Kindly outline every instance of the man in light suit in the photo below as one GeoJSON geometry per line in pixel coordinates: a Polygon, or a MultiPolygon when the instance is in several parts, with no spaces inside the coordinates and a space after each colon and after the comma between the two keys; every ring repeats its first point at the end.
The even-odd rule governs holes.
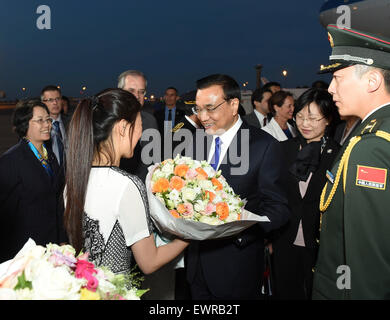
{"type": "Polygon", "coordinates": [[[271,222],[256,224],[235,236],[217,240],[193,241],[188,248],[187,261],[187,278],[190,284],[193,299],[217,300],[222,299],[261,299],[261,290],[264,265],[264,237],[267,232],[281,226],[289,220],[289,211],[286,197],[283,187],[285,173],[278,142],[267,133],[259,129],[251,127],[243,123],[238,113],[238,109],[240,101],[240,90],[236,81],[227,75],[216,74],[204,78],[197,81],[197,90],[195,111],[207,134],[212,140],[210,148],[204,147],[201,142],[195,141],[195,154],[199,155],[198,148],[204,149],[206,156],[202,160],[208,160],[216,170],[221,170],[228,183],[241,198],[247,200],[246,209],[256,214],[268,216],[271,222]]]}
{"type": "Polygon", "coordinates": [[[267,118],[267,114],[270,112],[269,107],[268,101],[272,95],[272,91],[265,89],[258,88],[252,93],[251,100],[254,111],[244,116],[243,120],[247,122],[248,124],[258,128],[261,128],[267,125],[269,121],[267,118]]]}

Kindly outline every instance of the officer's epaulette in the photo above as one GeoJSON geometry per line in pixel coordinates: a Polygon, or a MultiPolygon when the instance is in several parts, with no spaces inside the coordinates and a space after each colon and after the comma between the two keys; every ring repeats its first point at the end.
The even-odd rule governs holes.
{"type": "Polygon", "coordinates": [[[361,132],[360,135],[370,134],[371,133],[375,133],[379,128],[382,122],[382,120],[374,119],[367,124],[361,132]]]}
{"type": "Polygon", "coordinates": [[[174,133],[175,132],[179,130],[184,126],[184,122],[181,122],[179,123],[170,131],[174,133]]]}

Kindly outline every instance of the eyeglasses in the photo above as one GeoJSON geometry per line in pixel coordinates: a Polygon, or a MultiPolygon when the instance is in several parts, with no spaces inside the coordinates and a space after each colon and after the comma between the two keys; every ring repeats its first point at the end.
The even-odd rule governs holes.
{"type": "Polygon", "coordinates": [[[41,119],[31,119],[31,121],[35,122],[42,126],[45,122],[46,123],[51,125],[52,124],[54,120],[51,118],[44,119],[40,118],[41,119]]]}
{"type": "Polygon", "coordinates": [[[210,114],[214,113],[216,109],[226,102],[228,101],[226,100],[224,100],[224,101],[217,105],[217,106],[209,108],[206,108],[200,109],[198,106],[192,107],[192,112],[196,115],[198,115],[202,113],[203,112],[210,113],[210,114]]]}
{"type": "Polygon", "coordinates": [[[127,90],[135,96],[137,95],[137,94],[141,96],[145,96],[146,92],[146,90],[145,89],[141,89],[137,91],[137,90],[131,88],[127,90]]]}
{"type": "Polygon", "coordinates": [[[60,101],[62,98],[60,97],[55,97],[57,98],[42,99],[43,102],[47,102],[52,103],[55,101],[56,102],[60,101]]]}
{"type": "Polygon", "coordinates": [[[305,118],[301,115],[299,114],[298,113],[294,119],[294,120],[297,124],[299,123],[303,123],[306,119],[309,124],[314,125],[319,124],[317,123],[326,117],[318,118],[320,119],[312,117],[305,118]]]}

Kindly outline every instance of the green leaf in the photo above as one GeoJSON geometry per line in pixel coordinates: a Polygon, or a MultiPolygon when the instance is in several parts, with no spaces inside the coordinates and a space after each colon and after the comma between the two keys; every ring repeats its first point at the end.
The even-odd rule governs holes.
{"type": "Polygon", "coordinates": [[[136,292],[136,296],[139,297],[140,297],[144,294],[150,290],[151,289],[138,289],[136,292]]]}
{"type": "Polygon", "coordinates": [[[16,290],[28,288],[28,289],[32,290],[32,282],[26,280],[24,270],[23,272],[18,278],[18,282],[14,289],[16,290]]]}

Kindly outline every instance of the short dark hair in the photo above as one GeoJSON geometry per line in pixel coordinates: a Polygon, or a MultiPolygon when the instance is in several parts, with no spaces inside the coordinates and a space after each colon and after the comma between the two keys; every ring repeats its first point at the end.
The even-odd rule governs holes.
{"type": "Polygon", "coordinates": [[[280,90],[280,91],[275,92],[270,98],[268,102],[269,106],[269,109],[273,116],[276,114],[276,109],[275,111],[274,105],[277,105],[278,107],[282,107],[287,97],[293,97],[292,93],[291,93],[287,91],[280,90]]]}
{"type": "Polygon", "coordinates": [[[224,100],[228,100],[236,98],[241,101],[241,93],[240,88],[237,82],[231,77],[227,75],[221,74],[214,74],[200,79],[196,81],[196,86],[198,90],[208,88],[214,85],[219,85],[222,87],[224,95],[224,100]]]}
{"type": "Polygon", "coordinates": [[[260,88],[258,88],[254,90],[251,97],[251,102],[254,109],[256,108],[254,104],[255,101],[260,102],[262,101],[264,97],[264,93],[267,92],[271,93],[272,96],[272,91],[268,89],[260,88]]]}
{"type": "Polygon", "coordinates": [[[165,93],[169,90],[173,90],[177,93],[175,94],[178,95],[178,91],[177,88],[176,88],[172,86],[171,86],[167,88],[166,87],[165,93]]]}
{"type": "Polygon", "coordinates": [[[61,91],[57,86],[53,85],[48,85],[44,87],[41,91],[41,98],[42,100],[43,94],[47,91],[58,91],[60,95],[62,95],[61,91]]]}
{"type": "Polygon", "coordinates": [[[262,89],[266,90],[270,90],[271,87],[276,86],[281,87],[281,84],[277,82],[269,82],[265,84],[262,88],[262,89]]]}
{"type": "Polygon", "coordinates": [[[313,82],[311,87],[314,88],[324,89],[327,90],[329,86],[329,84],[324,81],[320,80],[316,80],[318,81],[313,82]]]}
{"type": "Polygon", "coordinates": [[[323,117],[325,117],[328,121],[330,130],[334,131],[333,130],[335,126],[338,122],[339,118],[338,110],[333,101],[332,95],[326,90],[318,88],[311,88],[306,91],[296,100],[295,105],[294,112],[293,114],[295,119],[296,114],[304,108],[314,102],[318,107],[323,117]]]}
{"type": "Polygon", "coordinates": [[[14,111],[12,118],[12,122],[13,128],[20,138],[22,138],[26,136],[29,126],[29,122],[33,116],[33,111],[34,107],[40,107],[46,110],[49,115],[49,111],[47,106],[38,99],[30,99],[25,101],[18,107],[14,111]]]}
{"type": "Polygon", "coordinates": [[[329,120],[331,120],[331,117],[336,109],[337,112],[337,108],[333,101],[332,95],[326,90],[318,88],[310,88],[302,94],[298,98],[295,103],[294,116],[304,108],[313,102],[318,105],[319,108],[322,115],[329,120]]]}

